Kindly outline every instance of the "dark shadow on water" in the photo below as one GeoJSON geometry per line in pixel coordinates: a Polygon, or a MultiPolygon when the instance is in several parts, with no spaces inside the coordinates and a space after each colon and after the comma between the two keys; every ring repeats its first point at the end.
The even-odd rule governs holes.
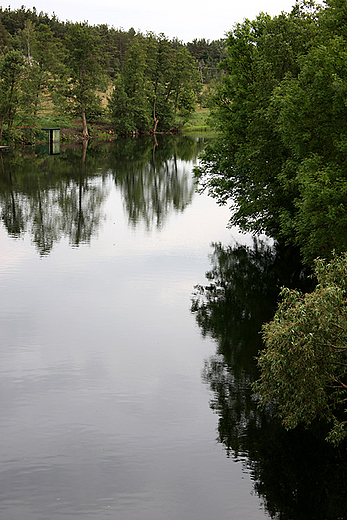
{"type": "Polygon", "coordinates": [[[250,386],[258,375],[255,357],[262,346],[260,333],[261,325],[272,318],[281,286],[295,287],[306,291],[312,289],[312,280],[302,266],[297,251],[276,245],[272,247],[256,239],[252,247],[241,246],[229,247],[214,243],[211,257],[212,269],[207,273],[208,285],[196,287],[192,303],[192,310],[203,335],[213,338],[216,343],[216,354],[206,360],[202,378],[212,389],[211,408],[218,417],[218,440],[225,448],[227,457],[242,459],[254,482],[254,488],[271,517],[283,520],[334,520],[347,518],[347,446],[336,450],[325,442],[321,424],[315,424],[310,431],[298,428],[289,432],[284,430],[273,415],[273,411],[260,412],[250,386]]]}

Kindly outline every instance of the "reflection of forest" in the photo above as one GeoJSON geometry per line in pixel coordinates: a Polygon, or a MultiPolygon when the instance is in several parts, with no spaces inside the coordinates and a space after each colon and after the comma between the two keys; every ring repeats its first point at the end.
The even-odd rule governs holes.
{"type": "Polygon", "coordinates": [[[173,137],[160,140],[156,147],[151,139],[122,139],[113,143],[94,146],[86,143],[73,147],[62,147],[62,152],[58,157],[37,153],[37,150],[0,155],[0,197],[1,219],[11,237],[17,238],[29,233],[40,255],[47,255],[62,237],[67,236],[72,246],[90,242],[91,238],[96,235],[103,219],[102,206],[107,196],[106,179],[111,173],[117,187],[121,189],[130,221],[133,225],[143,220],[148,228],[154,223],[158,226],[162,225],[167,214],[173,210],[183,210],[190,202],[194,190],[189,173],[180,162],[194,160],[202,146],[201,140],[173,137]]]}
{"type": "Polygon", "coordinates": [[[141,139],[139,143],[135,140],[129,140],[123,141],[123,146],[118,146],[116,151],[113,172],[115,184],[121,189],[130,223],[135,225],[143,221],[148,229],[153,225],[161,227],[165,221],[166,216],[172,211],[183,211],[191,201],[194,191],[194,187],[189,168],[183,164],[196,159],[197,154],[201,149],[199,142],[188,138],[160,138],[159,142],[148,139],[141,139]]]}
{"type": "Polygon", "coordinates": [[[261,346],[260,327],[273,316],[280,286],[296,287],[306,290],[312,282],[303,270],[293,251],[276,247],[269,247],[256,240],[252,249],[244,246],[225,247],[215,243],[212,258],[212,268],[207,275],[210,285],[197,287],[193,299],[192,308],[203,335],[212,337],[217,343],[217,353],[206,361],[203,376],[213,392],[210,406],[219,417],[218,428],[218,441],[224,445],[228,456],[244,458],[253,478],[255,488],[271,517],[285,520],[302,519],[328,519],[347,518],[347,493],[345,482],[347,475],[347,454],[336,450],[326,443],[319,424],[315,424],[311,431],[295,430],[287,433],[275,419],[271,409],[264,413],[259,411],[250,386],[257,376],[255,356],[261,346]]]}
{"type": "Polygon", "coordinates": [[[94,172],[94,161],[88,162],[87,157],[87,141],[80,148],[68,150],[63,156],[52,156],[36,154],[34,150],[29,153],[17,153],[1,156],[0,189],[0,196],[1,218],[10,236],[18,238],[29,232],[40,255],[44,256],[50,253],[54,245],[63,236],[68,236],[71,246],[77,246],[81,243],[87,243],[96,232],[101,220],[101,206],[106,196],[106,191],[101,178],[96,179],[94,172]]]}

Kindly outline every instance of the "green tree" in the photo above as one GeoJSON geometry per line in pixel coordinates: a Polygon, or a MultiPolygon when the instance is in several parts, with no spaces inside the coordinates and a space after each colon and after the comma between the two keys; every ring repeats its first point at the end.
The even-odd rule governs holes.
{"type": "Polygon", "coordinates": [[[347,223],[346,199],[347,189],[346,167],[347,129],[346,95],[347,91],[347,30],[345,1],[330,0],[325,7],[317,8],[310,2],[297,2],[291,13],[272,18],[266,15],[259,15],[256,20],[237,25],[227,38],[228,56],[225,66],[226,74],[218,90],[214,115],[219,137],[203,154],[201,166],[196,169],[201,189],[206,189],[222,203],[230,203],[232,211],[231,223],[256,233],[264,231],[277,239],[298,245],[306,263],[310,264],[316,256],[330,257],[333,250],[342,251],[347,249],[346,229],[347,223]]]}
{"type": "Polygon", "coordinates": [[[111,114],[111,118],[114,123],[116,130],[121,133],[128,133],[136,130],[141,131],[148,131],[151,125],[150,116],[150,107],[148,103],[146,84],[146,51],[143,42],[143,38],[135,38],[132,43],[127,54],[123,68],[123,73],[118,75],[114,83],[114,88],[109,99],[109,109],[111,114]]]}
{"type": "Polygon", "coordinates": [[[122,76],[126,93],[128,97],[133,125],[133,130],[137,129],[142,130],[148,130],[150,127],[149,108],[148,103],[146,83],[146,52],[143,41],[143,38],[134,38],[126,57],[122,76]]]}
{"type": "Polygon", "coordinates": [[[172,76],[171,45],[168,39],[162,34],[157,37],[153,34],[148,34],[147,39],[147,65],[148,91],[149,101],[151,108],[152,128],[152,132],[155,133],[157,128],[158,122],[163,129],[169,128],[173,120],[173,110],[171,105],[165,102],[168,98],[167,93],[170,88],[170,80],[172,76]]]}
{"type": "Polygon", "coordinates": [[[61,71],[61,64],[63,60],[62,44],[54,35],[50,27],[44,24],[40,24],[37,28],[32,52],[36,67],[36,72],[34,76],[34,114],[36,117],[41,98],[44,93],[52,90],[55,81],[58,81],[58,75],[61,71]]]}
{"type": "Polygon", "coordinates": [[[191,55],[194,57],[199,74],[201,83],[208,84],[214,80],[220,80],[222,76],[222,68],[218,66],[226,57],[226,50],[225,39],[216,40],[210,41],[203,38],[201,39],[195,39],[187,44],[186,47],[191,55]]]}
{"type": "Polygon", "coordinates": [[[55,38],[51,29],[46,24],[40,24],[36,29],[30,21],[25,23],[24,37],[24,50],[26,54],[21,87],[21,109],[20,111],[21,123],[27,126],[32,127],[36,126],[37,116],[41,103],[48,100],[49,96],[58,80],[59,75],[62,71],[62,64],[63,59],[61,42],[55,38]]]}
{"type": "Polygon", "coordinates": [[[107,26],[106,23],[93,28],[95,33],[100,39],[103,51],[104,68],[106,73],[113,79],[115,79],[116,75],[122,72],[126,54],[136,34],[133,28],[126,31],[107,26]]]}
{"type": "Polygon", "coordinates": [[[123,134],[127,134],[131,132],[135,129],[134,120],[131,101],[126,91],[122,77],[119,74],[114,81],[114,87],[108,99],[108,106],[112,122],[117,133],[123,134]]]}
{"type": "Polygon", "coordinates": [[[175,116],[178,110],[182,110],[184,115],[190,114],[194,108],[199,81],[199,77],[193,59],[189,54],[188,50],[180,44],[177,40],[170,41],[162,34],[153,39],[153,35],[149,35],[148,40],[148,75],[150,87],[149,92],[149,96],[152,109],[153,126],[151,131],[155,132],[158,124],[162,130],[168,130],[175,125],[175,116]]]}
{"type": "Polygon", "coordinates": [[[5,54],[5,56],[0,59],[0,115],[1,119],[0,134],[0,140],[2,139],[3,135],[4,126],[7,125],[7,132],[10,136],[15,116],[20,100],[20,89],[23,72],[24,61],[21,53],[16,50],[11,50],[5,54]]]}
{"type": "Polygon", "coordinates": [[[281,292],[282,299],[273,320],[263,326],[263,336],[265,347],[257,360],[262,375],[254,386],[259,398],[262,406],[275,402],[278,415],[287,429],[293,428],[300,424],[309,425],[317,418],[321,418],[331,424],[327,439],[337,445],[347,436],[347,281],[347,253],[336,256],[329,262],[322,259],[315,261],[315,274],[318,283],[313,292],[306,294],[285,288],[281,292]]]}
{"type": "Polygon", "coordinates": [[[101,58],[102,54],[98,39],[92,28],[85,23],[82,24],[76,23],[68,25],[67,32],[65,39],[67,76],[65,85],[60,91],[60,98],[65,102],[64,108],[75,114],[79,114],[82,122],[82,132],[83,138],[89,138],[89,134],[87,122],[86,118],[101,112],[101,101],[97,91],[105,89],[105,80],[101,63],[101,58]]]}
{"type": "Polygon", "coordinates": [[[175,113],[178,113],[184,120],[188,119],[190,115],[193,111],[196,103],[197,95],[200,90],[198,74],[194,67],[193,61],[189,53],[185,47],[177,46],[174,51],[174,67],[173,76],[171,84],[173,103],[175,113]]]}
{"type": "Polygon", "coordinates": [[[195,170],[202,189],[205,189],[222,204],[231,203],[232,214],[231,224],[238,225],[244,230],[251,230],[255,232],[266,232],[277,238],[281,229],[281,217],[284,212],[292,214],[294,210],[294,199],[297,193],[296,184],[282,181],[282,170],[289,156],[289,152],[278,131],[271,106],[274,89],[289,75],[296,78],[300,70],[300,58],[314,44],[317,32],[316,11],[307,9],[306,3],[298,3],[288,15],[284,13],[274,18],[261,13],[254,21],[246,20],[241,24],[237,24],[229,34],[226,42],[228,56],[224,64],[225,74],[217,92],[213,114],[215,124],[218,131],[218,138],[203,152],[201,166],[195,170]]]}
{"type": "Polygon", "coordinates": [[[310,263],[316,256],[329,256],[333,249],[343,251],[347,249],[346,229],[347,223],[347,215],[345,204],[347,189],[346,167],[347,133],[347,109],[345,100],[347,91],[347,63],[346,40],[341,34],[327,36],[324,30],[322,36],[323,41],[309,51],[300,61],[300,72],[296,78],[289,77],[274,91],[272,103],[277,129],[289,153],[289,159],[282,172],[282,183],[287,186],[295,182],[297,191],[295,202],[295,212],[282,214],[282,227],[284,234],[300,245],[305,260],[310,263]]]}
{"type": "Polygon", "coordinates": [[[162,34],[158,36],[150,33],[145,36],[139,34],[134,37],[128,49],[120,75],[116,78],[114,90],[109,98],[109,107],[112,119],[117,129],[127,131],[150,131],[155,134],[158,126],[162,132],[177,126],[176,116],[179,115],[183,120],[189,116],[194,109],[197,93],[199,89],[198,74],[193,60],[186,48],[176,40],[170,41],[162,34]]]}
{"type": "Polygon", "coordinates": [[[2,52],[5,47],[9,45],[11,38],[10,34],[8,32],[2,23],[0,17],[0,51],[2,52]]]}

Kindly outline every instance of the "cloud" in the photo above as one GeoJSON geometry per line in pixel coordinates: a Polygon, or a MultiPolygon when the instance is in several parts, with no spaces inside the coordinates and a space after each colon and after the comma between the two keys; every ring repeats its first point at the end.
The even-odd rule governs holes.
{"type": "MultiPolygon", "coordinates": [[[[56,0],[37,0],[35,5],[38,12],[42,11],[52,15],[53,11],[61,21],[88,21],[90,25],[105,24],[127,30],[132,27],[142,32],[151,31],[158,33],[162,32],[171,38],[176,37],[186,42],[198,38],[205,38],[210,40],[223,38],[226,32],[230,31],[236,22],[241,22],[245,18],[255,18],[260,11],[267,12],[272,15],[279,14],[282,10],[290,11],[295,0],[243,0],[245,2],[221,0],[208,1],[194,0],[178,0],[174,3],[170,0],[164,0],[154,3],[132,0],[125,2],[110,0],[85,0],[82,5],[78,0],[60,0],[57,4],[56,0]]],[[[20,8],[23,0],[11,2],[10,7],[14,9],[20,8]]]]}

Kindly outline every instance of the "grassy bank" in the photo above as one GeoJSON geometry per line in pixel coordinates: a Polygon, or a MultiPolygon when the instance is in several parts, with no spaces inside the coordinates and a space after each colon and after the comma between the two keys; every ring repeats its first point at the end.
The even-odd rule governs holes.
{"type": "Polygon", "coordinates": [[[210,131],[211,129],[208,120],[210,114],[210,110],[206,108],[197,108],[190,118],[188,122],[184,124],[183,129],[183,133],[203,131],[210,131]]]}

